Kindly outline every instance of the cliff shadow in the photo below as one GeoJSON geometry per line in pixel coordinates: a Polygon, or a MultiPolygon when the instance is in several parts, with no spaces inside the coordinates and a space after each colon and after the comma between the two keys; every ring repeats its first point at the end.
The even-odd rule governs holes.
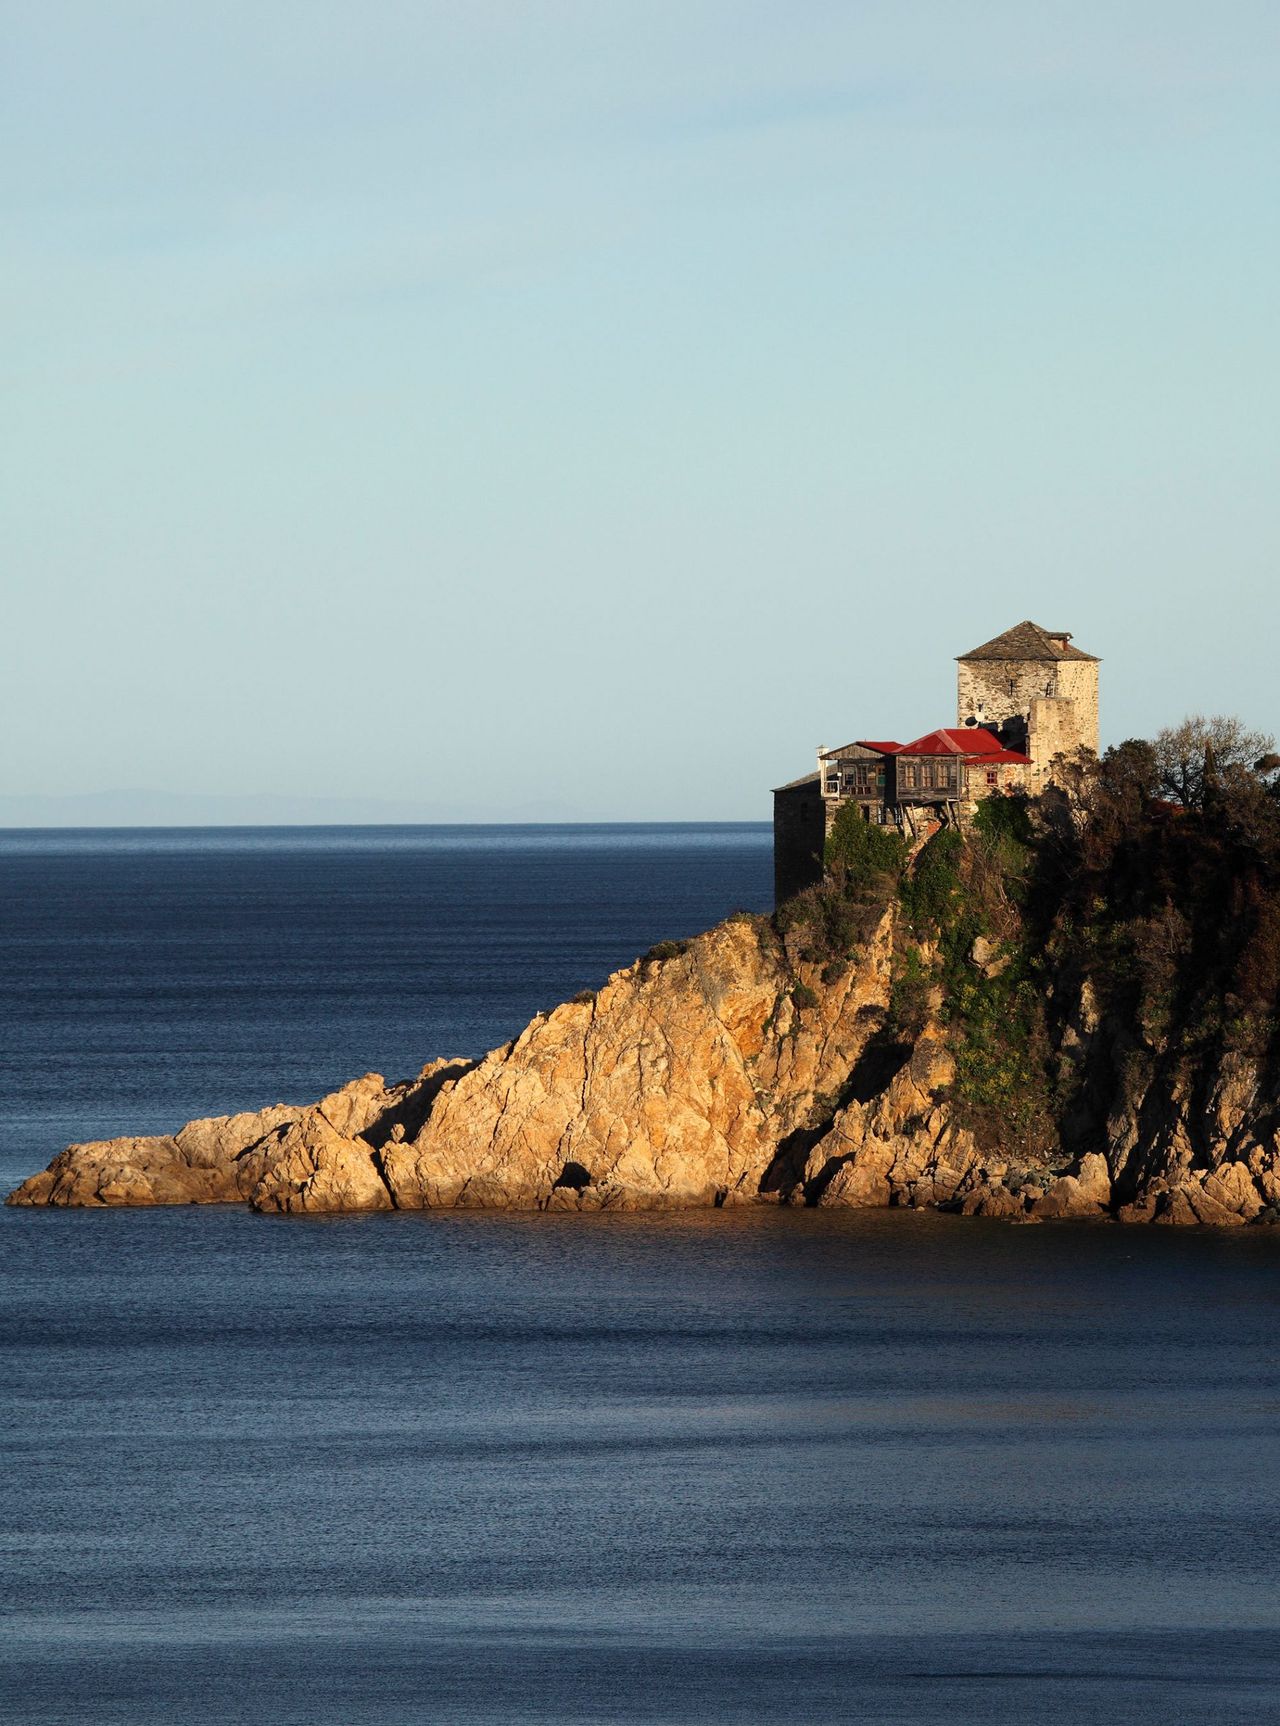
{"type": "MultiPolygon", "coordinates": [[[[810,1123],[793,1130],[780,1141],[759,1186],[760,1193],[788,1195],[803,1184],[810,1152],[829,1132],[838,1113],[851,1103],[866,1104],[882,1093],[911,1058],[914,1045],[899,1038],[889,1027],[881,1025],[871,1036],[836,1095],[816,1099],[810,1123]]],[[[814,1203],[844,1156],[830,1158],[820,1173],[805,1186],[805,1203],[814,1203]]]]}
{"type": "Polygon", "coordinates": [[[459,1079],[479,1064],[475,1061],[460,1060],[431,1075],[415,1086],[395,1104],[380,1114],[359,1137],[374,1150],[382,1150],[394,1135],[407,1140],[413,1140],[422,1128],[439,1093],[444,1086],[459,1079]]]}
{"type": "Polygon", "coordinates": [[[871,1036],[854,1065],[841,1092],[838,1107],[845,1107],[849,1102],[868,1103],[885,1090],[910,1059],[914,1045],[896,1035],[890,1027],[882,1024],[871,1036]]]}

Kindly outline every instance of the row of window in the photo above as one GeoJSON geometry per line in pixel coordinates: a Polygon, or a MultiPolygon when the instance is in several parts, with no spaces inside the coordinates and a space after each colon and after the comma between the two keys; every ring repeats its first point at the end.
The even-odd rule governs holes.
{"type": "Polygon", "coordinates": [[[886,781],[884,767],[867,766],[846,767],[841,771],[829,773],[826,779],[826,789],[829,794],[844,794],[862,796],[883,795],[886,781]]]}
{"type": "Polygon", "coordinates": [[[900,790],[929,789],[953,790],[958,787],[958,767],[952,761],[898,762],[898,782],[900,790]]]}
{"type": "MultiPolygon", "coordinates": [[[[899,791],[931,790],[958,791],[960,782],[959,767],[954,761],[898,761],[897,766],[897,784],[899,791]]],[[[827,795],[884,796],[886,779],[884,768],[856,768],[828,776],[824,782],[827,795]]],[[[997,769],[985,769],[986,786],[997,786],[999,777],[997,769]]]]}

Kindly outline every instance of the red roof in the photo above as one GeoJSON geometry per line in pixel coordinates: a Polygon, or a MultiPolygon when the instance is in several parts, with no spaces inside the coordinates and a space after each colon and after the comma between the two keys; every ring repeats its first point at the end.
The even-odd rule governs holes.
{"type": "Polygon", "coordinates": [[[981,727],[939,728],[902,747],[898,752],[905,755],[934,756],[960,755],[968,757],[979,756],[985,757],[1000,752],[1002,747],[998,737],[981,727]]]}
{"type": "Polygon", "coordinates": [[[996,735],[982,727],[938,728],[905,746],[889,741],[857,740],[858,746],[885,755],[924,757],[960,756],[970,763],[1030,765],[1030,758],[1022,753],[1005,749],[996,735]]]}
{"type": "Polygon", "coordinates": [[[1005,764],[1031,765],[1031,758],[1023,753],[1010,750],[1000,749],[994,752],[984,752],[977,756],[970,757],[971,763],[985,765],[990,764],[994,765],[1005,764]]]}
{"type": "Polygon", "coordinates": [[[1030,758],[1025,754],[1004,748],[997,736],[982,727],[962,727],[958,728],[940,728],[898,749],[896,753],[902,756],[925,757],[962,756],[969,764],[998,765],[1007,764],[1030,765],[1030,758]]]}

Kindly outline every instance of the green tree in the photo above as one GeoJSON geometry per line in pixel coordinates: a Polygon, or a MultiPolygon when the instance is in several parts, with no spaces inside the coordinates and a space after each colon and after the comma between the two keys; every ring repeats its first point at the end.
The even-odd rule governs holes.
{"type": "Polygon", "coordinates": [[[1251,771],[1274,749],[1274,738],[1267,734],[1249,730],[1240,719],[1231,716],[1191,714],[1177,726],[1159,731],[1153,745],[1158,793],[1190,809],[1203,808],[1207,790],[1211,791],[1215,782],[1237,770],[1251,771]]]}
{"type": "Polygon", "coordinates": [[[894,828],[878,825],[867,820],[858,805],[848,802],[838,812],[826,844],[825,859],[828,875],[846,892],[858,898],[888,898],[901,872],[908,850],[907,845],[894,828]]]}

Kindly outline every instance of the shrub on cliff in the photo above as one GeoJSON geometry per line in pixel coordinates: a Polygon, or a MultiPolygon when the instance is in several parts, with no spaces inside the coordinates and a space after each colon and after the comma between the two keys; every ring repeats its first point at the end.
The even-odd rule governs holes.
{"type": "Polygon", "coordinates": [[[780,907],[775,919],[779,933],[785,938],[794,937],[794,949],[803,961],[809,963],[831,963],[847,957],[866,936],[867,910],[834,881],[826,881],[804,890],[780,907]]]}
{"type": "Polygon", "coordinates": [[[847,803],[838,811],[825,847],[825,862],[828,876],[851,896],[887,902],[905,862],[908,847],[895,828],[878,825],[867,820],[856,804],[847,803]]]}
{"type": "Polygon", "coordinates": [[[841,972],[832,969],[860,945],[893,895],[909,849],[894,829],[870,824],[854,804],[839,810],[826,846],[826,872],[822,882],[801,892],[778,908],[774,923],[783,937],[795,937],[791,945],[801,960],[826,966],[824,981],[833,981],[841,972]]]}
{"type": "Polygon", "coordinates": [[[896,954],[890,1012],[901,1035],[911,1038],[923,1029],[930,993],[936,989],[957,1066],[953,1097],[957,1117],[989,1143],[1017,1143],[1021,1148],[1048,1148],[1054,1139],[1043,987],[1025,931],[1022,909],[1035,850],[1030,819],[1025,799],[993,797],[984,803],[969,833],[943,828],[923,848],[899,890],[912,940],[904,940],[896,954]]]}

